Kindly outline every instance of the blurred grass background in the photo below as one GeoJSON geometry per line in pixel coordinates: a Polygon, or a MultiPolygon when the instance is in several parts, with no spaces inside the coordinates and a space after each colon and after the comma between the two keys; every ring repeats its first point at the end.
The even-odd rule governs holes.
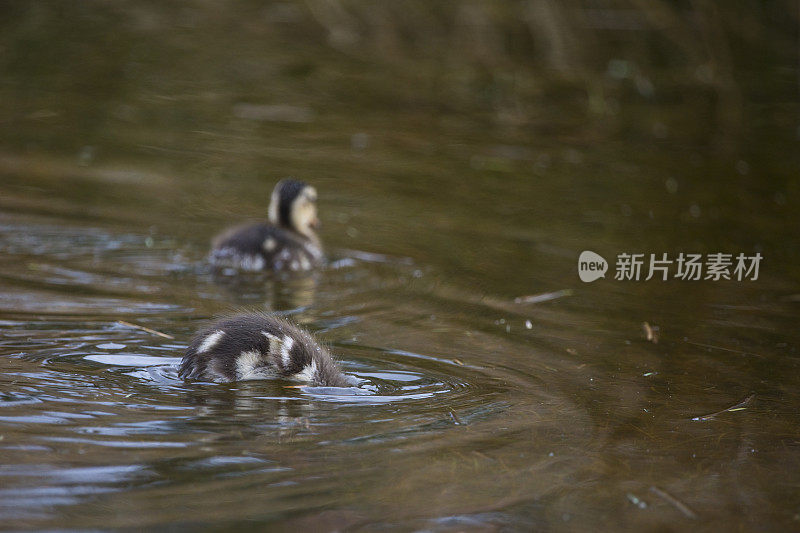
{"type": "Polygon", "coordinates": [[[742,150],[750,137],[767,130],[786,140],[797,141],[798,5],[792,1],[527,0],[494,2],[377,2],[326,0],[272,3],[245,1],[89,1],[81,2],[5,2],[0,9],[1,136],[5,146],[78,149],[70,143],[93,144],[101,137],[108,151],[110,136],[122,147],[150,137],[154,131],[225,128],[248,108],[231,113],[237,104],[275,102],[285,107],[265,111],[282,121],[332,120],[357,115],[361,121],[380,120],[388,109],[412,122],[418,115],[436,116],[444,134],[465,135],[477,125],[511,137],[516,133],[591,142],[605,139],[652,140],[676,139],[729,154],[742,150]]]}

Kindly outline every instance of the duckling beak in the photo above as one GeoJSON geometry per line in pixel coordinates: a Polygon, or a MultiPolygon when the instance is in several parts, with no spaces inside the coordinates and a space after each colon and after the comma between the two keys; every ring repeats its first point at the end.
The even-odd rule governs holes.
{"type": "Polygon", "coordinates": [[[314,217],[316,218],[312,219],[309,225],[312,229],[317,230],[319,230],[321,223],[319,219],[320,218],[314,217]]]}

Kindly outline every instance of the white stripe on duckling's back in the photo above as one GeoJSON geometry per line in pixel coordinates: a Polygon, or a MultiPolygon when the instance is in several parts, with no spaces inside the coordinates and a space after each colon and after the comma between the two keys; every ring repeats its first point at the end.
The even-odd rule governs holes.
{"type": "Polygon", "coordinates": [[[291,355],[290,351],[294,345],[294,338],[285,335],[283,342],[281,346],[281,357],[283,362],[284,368],[288,368],[290,364],[291,360],[291,355]]]}
{"type": "Polygon", "coordinates": [[[202,353],[206,352],[215,346],[219,341],[225,334],[225,332],[221,330],[217,330],[209,335],[205,338],[197,349],[197,353],[202,353]]]}
{"type": "Polygon", "coordinates": [[[260,352],[254,350],[252,351],[246,351],[241,353],[236,360],[237,378],[240,380],[263,379],[265,373],[257,370],[261,361],[261,356],[260,352]]]}
{"type": "Polygon", "coordinates": [[[282,368],[286,369],[290,366],[291,360],[291,350],[294,345],[295,341],[291,336],[285,335],[282,339],[265,331],[261,331],[262,334],[270,340],[269,352],[273,357],[277,357],[279,354],[282,364],[282,368]]]}

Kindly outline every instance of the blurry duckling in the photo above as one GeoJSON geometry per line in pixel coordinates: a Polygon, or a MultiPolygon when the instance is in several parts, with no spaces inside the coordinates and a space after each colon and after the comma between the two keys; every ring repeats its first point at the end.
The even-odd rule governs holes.
{"type": "Polygon", "coordinates": [[[217,267],[231,267],[247,271],[273,270],[308,271],[321,265],[325,258],[316,230],[319,225],[316,206],[317,194],[315,188],[301,181],[285,179],[277,183],[272,193],[268,213],[269,222],[242,225],[228,229],[213,239],[210,262],[217,267]]]}
{"type": "Polygon", "coordinates": [[[178,373],[182,379],[221,382],[267,379],[279,377],[305,382],[314,386],[337,387],[357,386],[359,380],[342,372],[328,351],[316,341],[310,333],[277,316],[260,313],[248,313],[222,319],[197,334],[186,349],[178,373]]]}

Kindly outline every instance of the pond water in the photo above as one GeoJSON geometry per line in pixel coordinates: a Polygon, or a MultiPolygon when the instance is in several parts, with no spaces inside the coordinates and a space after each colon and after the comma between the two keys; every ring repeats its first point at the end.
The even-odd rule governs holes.
{"type": "MultiPolygon", "coordinates": [[[[794,69],[779,53],[736,67],[737,102],[727,101],[723,82],[702,85],[680,69],[642,62],[639,77],[624,73],[632,63],[618,58],[590,81],[566,79],[546,69],[517,72],[515,81],[429,58],[382,61],[305,34],[307,13],[293,5],[221,15],[204,4],[181,10],[139,6],[18,9],[4,43],[0,158],[0,521],[10,529],[250,528],[374,531],[800,529],[800,263],[797,112],[794,69]],[[275,311],[305,326],[331,347],[346,371],[365,380],[359,389],[292,388],[282,380],[218,385],[183,383],[174,370],[190,337],[210,318],[242,309],[275,311]],[[322,236],[331,263],[311,276],[224,275],[206,264],[209,238],[229,224],[264,217],[272,184],[286,175],[306,180],[319,189],[322,236]],[[615,280],[619,253],[667,254],[674,259],[681,253],[762,255],[757,280],[615,280]],[[578,255],[590,249],[610,262],[606,278],[583,284],[577,273],[578,255]],[[738,128],[718,112],[739,108],[738,128]]],[[[754,38],[767,51],[784,43],[779,31],[754,38]]],[[[611,37],[601,45],[611,58],[625,55],[611,37]]]]}

